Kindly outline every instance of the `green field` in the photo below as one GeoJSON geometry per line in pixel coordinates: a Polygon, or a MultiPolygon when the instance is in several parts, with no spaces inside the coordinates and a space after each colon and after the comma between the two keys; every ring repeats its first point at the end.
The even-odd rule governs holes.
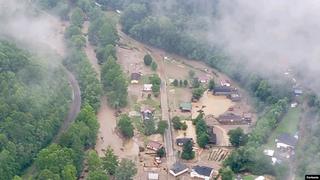
{"type": "Polygon", "coordinates": [[[299,119],[300,119],[301,108],[299,107],[295,108],[290,108],[283,118],[281,122],[279,123],[277,128],[273,131],[269,138],[268,142],[266,146],[270,148],[274,148],[275,147],[275,143],[274,141],[276,137],[282,133],[288,133],[292,135],[293,135],[297,132],[298,128],[299,119]]]}
{"type": "Polygon", "coordinates": [[[246,175],[248,176],[244,176],[243,179],[244,180],[254,180],[255,178],[255,176],[251,175],[246,175]]]}

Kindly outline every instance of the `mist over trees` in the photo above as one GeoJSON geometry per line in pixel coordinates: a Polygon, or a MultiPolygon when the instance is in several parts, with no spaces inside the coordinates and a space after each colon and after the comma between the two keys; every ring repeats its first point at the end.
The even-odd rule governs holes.
{"type": "Polygon", "coordinates": [[[18,48],[15,45],[2,40],[0,43],[0,106],[1,113],[0,120],[0,157],[1,161],[0,166],[0,179],[11,179],[14,175],[18,174],[29,165],[38,152],[51,141],[53,137],[57,132],[67,112],[70,99],[70,89],[66,80],[66,74],[60,66],[53,68],[27,52],[18,48]]]}

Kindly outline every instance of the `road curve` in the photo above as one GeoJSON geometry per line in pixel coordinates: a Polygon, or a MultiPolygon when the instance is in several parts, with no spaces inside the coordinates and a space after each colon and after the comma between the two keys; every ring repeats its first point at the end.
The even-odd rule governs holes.
{"type": "Polygon", "coordinates": [[[68,81],[69,81],[69,84],[72,90],[72,101],[70,105],[68,113],[60,127],[60,128],[58,132],[54,139],[54,142],[58,142],[57,141],[62,133],[65,132],[76,118],[79,112],[80,112],[81,104],[81,94],[79,85],[76,79],[72,73],[66,68],[64,68],[66,72],[68,81]]]}

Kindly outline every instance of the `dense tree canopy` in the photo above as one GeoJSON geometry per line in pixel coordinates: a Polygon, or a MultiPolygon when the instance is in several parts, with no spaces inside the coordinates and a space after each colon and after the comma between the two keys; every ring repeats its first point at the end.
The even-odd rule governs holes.
{"type": "Polygon", "coordinates": [[[119,164],[119,165],[116,170],[115,175],[115,179],[118,180],[132,180],[136,173],[137,173],[137,169],[136,166],[133,161],[126,159],[122,159],[119,164]]]}
{"type": "Polygon", "coordinates": [[[231,130],[228,132],[230,142],[233,146],[237,147],[242,146],[246,144],[248,139],[247,135],[245,134],[244,133],[242,128],[238,127],[238,128],[231,130]]]}
{"type": "Polygon", "coordinates": [[[71,97],[70,89],[68,85],[66,75],[60,65],[55,68],[49,68],[51,65],[45,61],[41,61],[36,57],[32,57],[29,53],[18,48],[16,46],[5,41],[0,41],[0,109],[1,113],[0,118],[0,175],[0,179],[11,179],[29,164],[42,147],[48,144],[59,129],[61,123],[65,117],[68,109],[68,103],[71,97]]]}

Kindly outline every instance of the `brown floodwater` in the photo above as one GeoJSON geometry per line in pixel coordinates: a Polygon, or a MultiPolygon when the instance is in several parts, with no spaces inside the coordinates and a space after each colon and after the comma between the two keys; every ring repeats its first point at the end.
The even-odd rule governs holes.
{"type": "Polygon", "coordinates": [[[192,103],[192,118],[196,118],[199,113],[198,111],[201,109],[203,110],[206,115],[213,115],[216,117],[224,113],[231,107],[235,105],[232,101],[224,96],[214,96],[211,92],[207,91],[206,91],[198,102],[194,103],[192,103]]]}
{"type": "Polygon", "coordinates": [[[116,123],[117,121],[115,115],[114,117],[115,110],[111,108],[107,105],[106,97],[103,97],[102,100],[100,109],[97,116],[99,121],[100,127],[95,148],[99,155],[99,156],[103,156],[104,154],[104,150],[106,150],[109,146],[114,150],[115,154],[122,158],[124,157],[128,158],[137,156],[139,152],[139,147],[137,143],[135,138],[134,138],[130,140],[124,140],[118,136],[115,130],[116,128],[116,123]]]}

